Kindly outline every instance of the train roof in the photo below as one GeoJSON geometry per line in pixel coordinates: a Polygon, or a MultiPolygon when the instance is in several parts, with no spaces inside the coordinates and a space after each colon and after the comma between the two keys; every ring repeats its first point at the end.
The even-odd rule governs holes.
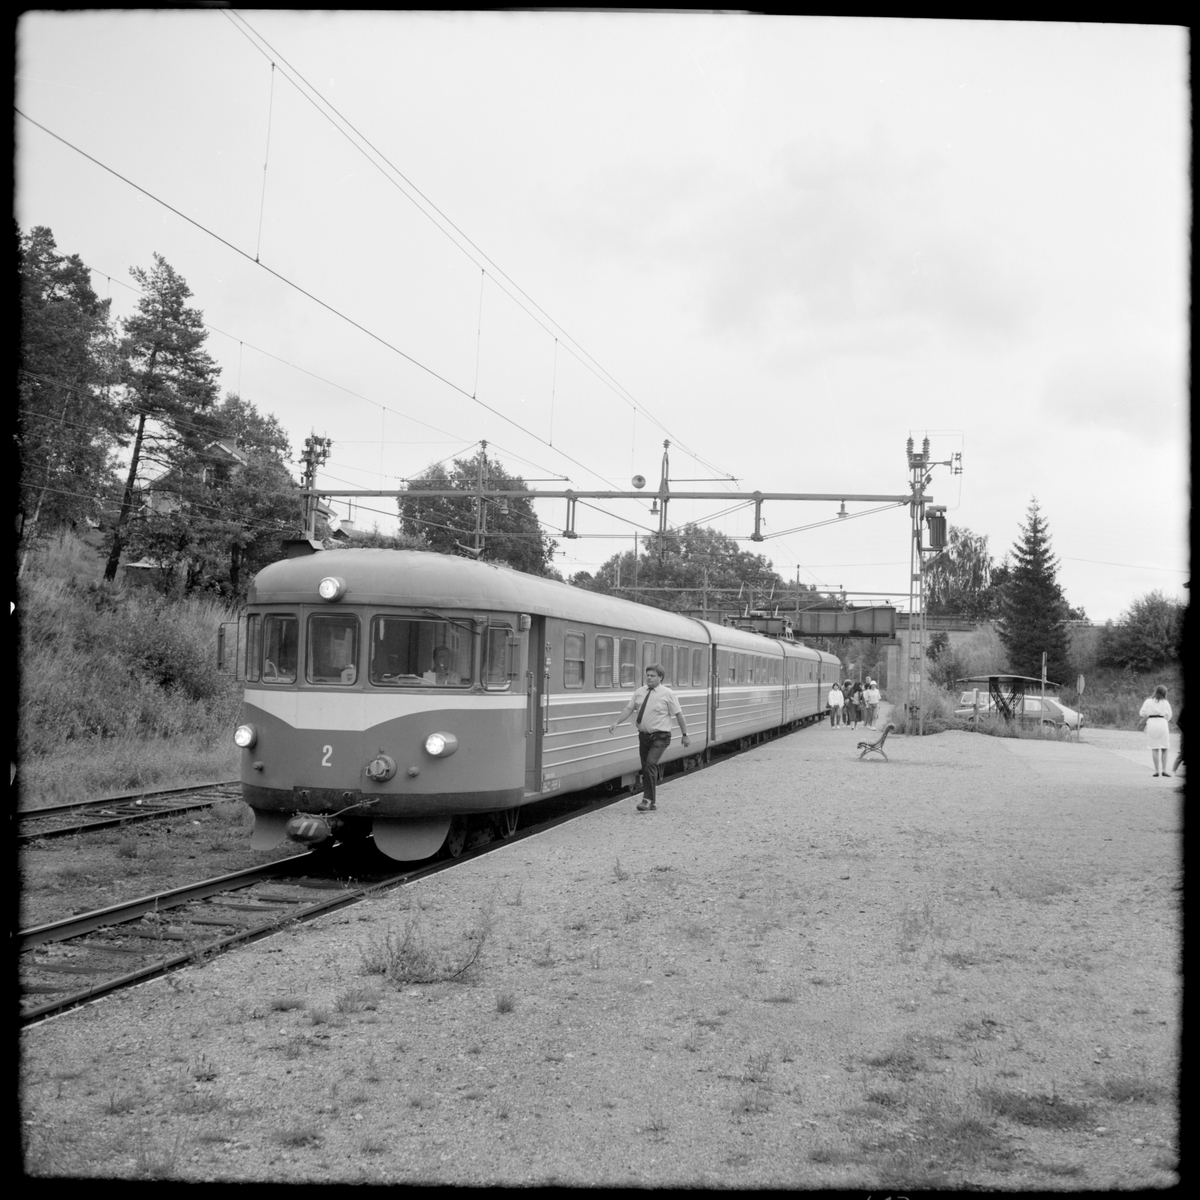
{"type": "MultiPolygon", "coordinates": [[[[411,550],[361,549],[323,551],[270,564],[257,574],[249,588],[248,602],[252,604],[318,604],[317,586],[324,577],[337,576],[346,582],[346,602],[377,605],[403,605],[439,609],[493,610],[529,613],[586,623],[631,628],[660,637],[694,641],[700,636],[716,644],[749,652],[771,653],[782,643],[761,635],[703,621],[507,568],[458,556],[411,550]]],[[[836,662],[835,656],[802,645],[781,644],[801,656],[836,662]]]]}
{"type": "Polygon", "coordinates": [[[453,555],[408,550],[364,549],[324,551],[271,564],[258,573],[250,587],[249,603],[316,603],[319,580],[334,575],[345,580],[347,602],[387,605],[400,603],[440,609],[477,609],[522,612],[604,625],[636,625],[640,630],[662,636],[696,640],[696,621],[679,615],[504,567],[453,555]]]}

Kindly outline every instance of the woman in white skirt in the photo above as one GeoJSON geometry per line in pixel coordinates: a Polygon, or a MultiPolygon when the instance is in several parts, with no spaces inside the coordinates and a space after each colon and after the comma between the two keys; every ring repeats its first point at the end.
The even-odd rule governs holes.
{"type": "Polygon", "coordinates": [[[1146,727],[1147,745],[1151,752],[1154,768],[1153,777],[1165,776],[1171,774],[1166,770],[1170,746],[1169,737],[1169,724],[1172,714],[1171,706],[1167,700],[1167,689],[1162,685],[1158,685],[1152,697],[1144,701],[1139,713],[1139,721],[1144,720],[1146,727]]]}

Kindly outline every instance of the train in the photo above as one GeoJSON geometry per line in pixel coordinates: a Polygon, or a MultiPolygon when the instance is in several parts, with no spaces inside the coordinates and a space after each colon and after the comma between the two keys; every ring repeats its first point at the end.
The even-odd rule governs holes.
{"type": "Polygon", "coordinates": [[[477,841],[512,837],[522,807],[551,795],[606,784],[631,786],[640,769],[636,731],[630,723],[607,732],[651,663],[660,663],[686,717],[691,746],[674,737],[662,763],[694,767],[717,750],[822,719],[830,685],[843,675],[839,658],[800,643],[681,615],[473,559],[417,550],[331,549],[279,561],[258,572],[250,587],[236,642],[237,674],[244,682],[243,710],[233,739],[240,748],[243,798],[255,814],[252,847],[270,850],[289,840],[316,848],[370,836],[383,854],[402,863],[458,853],[477,841]]]}

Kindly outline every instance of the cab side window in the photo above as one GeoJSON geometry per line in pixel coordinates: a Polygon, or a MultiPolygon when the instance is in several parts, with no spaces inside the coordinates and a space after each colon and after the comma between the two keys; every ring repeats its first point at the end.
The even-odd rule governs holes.
{"type": "Polygon", "coordinates": [[[298,644],[299,622],[295,616],[269,614],[263,618],[263,659],[262,680],[267,683],[288,684],[296,682],[298,663],[298,644]]]}

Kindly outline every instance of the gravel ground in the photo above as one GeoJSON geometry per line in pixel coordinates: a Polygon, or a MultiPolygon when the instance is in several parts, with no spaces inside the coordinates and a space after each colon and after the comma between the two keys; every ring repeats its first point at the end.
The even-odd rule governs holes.
{"type": "Polygon", "coordinates": [[[888,741],[891,762],[856,760],[852,729],[810,728],[665,786],[657,814],[637,814],[632,799],[424,882],[24,1031],[21,1092],[26,1171],[32,1175],[217,1180],[839,1188],[1138,1189],[1177,1184],[1182,795],[1136,760],[1137,734],[1109,745],[995,739],[959,732],[888,741]],[[466,965],[459,980],[418,984],[412,974],[466,965]]]}

